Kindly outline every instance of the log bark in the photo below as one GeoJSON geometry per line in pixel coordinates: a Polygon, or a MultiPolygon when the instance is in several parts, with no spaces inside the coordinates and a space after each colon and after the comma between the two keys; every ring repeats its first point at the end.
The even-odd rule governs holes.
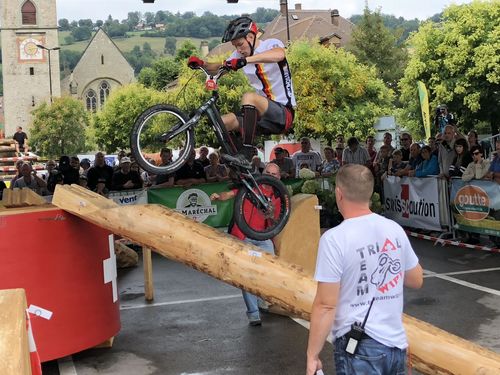
{"type": "MultiPolygon", "coordinates": [[[[316,290],[316,283],[296,265],[286,263],[271,255],[259,252],[254,246],[247,244],[205,225],[196,222],[181,214],[162,206],[154,205],[119,206],[114,202],[75,185],[57,185],[53,200],[53,204],[84,219],[149,248],[168,258],[181,262],[225,282],[260,296],[270,303],[279,305],[293,314],[308,320],[316,290]]],[[[500,373],[500,355],[406,315],[404,321],[409,340],[412,365],[420,371],[430,374],[472,374],[495,375],[500,373]]]]}

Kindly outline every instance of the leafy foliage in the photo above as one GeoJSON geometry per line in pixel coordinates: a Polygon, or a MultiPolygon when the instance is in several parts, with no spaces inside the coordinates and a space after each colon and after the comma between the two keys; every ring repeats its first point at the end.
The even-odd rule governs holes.
{"type": "Polygon", "coordinates": [[[373,132],[373,125],[379,117],[392,112],[391,102],[393,97],[392,91],[385,86],[382,80],[378,79],[374,68],[369,68],[359,63],[351,53],[333,47],[327,48],[316,43],[302,41],[293,43],[286,54],[291,67],[297,106],[294,123],[295,137],[308,136],[324,138],[330,143],[339,132],[347,136],[365,137],[373,132]]]}
{"type": "Polygon", "coordinates": [[[87,151],[85,143],[85,136],[81,136],[86,133],[89,126],[89,120],[87,112],[81,102],[75,99],[68,97],[55,98],[52,104],[43,103],[33,111],[33,125],[31,129],[31,144],[42,156],[50,158],[57,158],[62,155],[73,155],[87,151]]]}
{"type": "Polygon", "coordinates": [[[128,148],[130,142],[129,139],[131,130],[136,119],[144,110],[153,105],[166,102],[165,94],[146,88],[140,84],[133,84],[116,89],[111,93],[102,110],[95,115],[93,119],[93,125],[97,142],[100,148],[109,152],[128,148]]]}
{"type": "Polygon", "coordinates": [[[198,49],[191,40],[185,40],[181,45],[177,51],[176,55],[175,60],[182,63],[186,61],[189,57],[193,55],[197,55],[199,51],[198,49]]]}
{"type": "Polygon", "coordinates": [[[86,26],[82,26],[84,27],[79,27],[72,29],[71,34],[71,35],[75,41],[81,41],[90,39],[90,38],[92,34],[92,29],[86,26]]]}
{"type": "Polygon", "coordinates": [[[176,51],[176,42],[177,42],[176,38],[172,37],[166,37],[165,40],[165,53],[167,53],[171,55],[174,55],[176,51]]]}
{"type": "Polygon", "coordinates": [[[163,90],[170,83],[176,79],[179,73],[180,68],[178,63],[176,63],[174,59],[170,58],[162,58],[155,61],[151,67],[147,67],[142,69],[138,77],[138,81],[144,85],[144,86],[158,90],[163,90]]]}
{"type": "Polygon", "coordinates": [[[500,101],[500,22],[500,2],[496,1],[491,2],[473,1],[472,3],[458,6],[454,4],[445,10],[440,23],[427,22],[413,35],[409,41],[413,51],[403,78],[399,83],[402,102],[406,106],[398,115],[401,124],[422,136],[422,129],[416,82],[421,79],[427,86],[432,109],[441,103],[446,103],[449,109],[458,116],[460,126],[465,130],[469,130],[481,122],[487,122],[491,127],[493,134],[498,133],[498,125],[500,121],[500,113],[497,106],[500,101]]]}
{"type": "Polygon", "coordinates": [[[395,88],[397,83],[402,76],[407,60],[407,56],[406,47],[398,45],[398,41],[396,35],[387,28],[384,24],[383,18],[379,10],[371,12],[369,8],[365,7],[363,15],[353,32],[351,41],[348,48],[358,59],[363,64],[376,67],[377,73],[389,87],[395,88]]]}
{"type": "MultiPolygon", "coordinates": [[[[391,15],[380,13],[381,18],[385,27],[389,29],[394,35],[398,36],[398,44],[400,45],[404,43],[411,33],[417,30],[421,22],[416,18],[411,20],[407,20],[402,17],[398,17],[391,15]]],[[[350,16],[349,20],[358,26],[362,20],[365,15],[358,15],[350,16]]]]}

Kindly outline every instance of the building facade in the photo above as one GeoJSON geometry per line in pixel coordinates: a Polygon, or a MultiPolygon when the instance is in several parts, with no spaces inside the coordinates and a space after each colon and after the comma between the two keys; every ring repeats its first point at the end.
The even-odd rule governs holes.
{"type": "Polygon", "coordinates": [[[69,95],[83,101],[87,110],[94,112],[100,109],[104,104],[111,91],[119,87],[130,83],[134,81],[134,71],[119,49],[109,36],[100,28],[94,35],[81,57],[78,63],[71,74],[63,79],[61,83],[61,90],[63,95],[69,95]]]}
{"type": "Polygon", "coordinates": [[[2,54],[5,126],[5,133],[7,137],[12,136],[19,125],[29,133],[29,127],[32,122],[31,111],[43,102],[50,102],[51,96],[60,97],[59,50],[48,51],[37,46],[43,46],[50,49],[58,46],[58,35],[56,5],[56,0],[0,0],[0,11],[2,54]]]}

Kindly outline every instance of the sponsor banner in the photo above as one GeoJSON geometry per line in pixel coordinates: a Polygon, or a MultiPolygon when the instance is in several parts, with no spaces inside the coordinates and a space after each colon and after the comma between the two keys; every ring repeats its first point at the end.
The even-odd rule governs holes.
{"type": "Polygon", "coordinates": [[[457,226],[461,230],[490,235],[500,236],[500,185],[494,182],[482,180],[473,180],[469,182],[465,182],[460,179],[453,179],[451,186],[451,197],[450,202],[457,226]]]}
{"type": "Polygon", "coordinates": [[[147,194],[147,190],[139,189],[141,190],[132,190],[114,191],[110,192],[108,198],[113,200],[116,203],[120,205],[128,205],[143,204],[147,204],[148,202],[147,194]]]}
{"type": "Polygon", "coordinates": [[[182,187],[175,187],[160,189],[150,189],[148,192],[148,199],[149,203],[161,204],[182,213],[195,220],[214,227],[227,227],[232,217],[234,199],[226,201],[220,201],[210,202],[210,195],[213,193],[218,193],[229,190],[227,183],[214,183],[197,185],[188,188],[182,187]]]}
{"type": "Polygon", "coordinates": [[[441,231],[438,186],[437,178],[415,178],[388,176],[384,183],[384,202],[385,216],[399,223],[400,225],[409,227],[441,231]]]}

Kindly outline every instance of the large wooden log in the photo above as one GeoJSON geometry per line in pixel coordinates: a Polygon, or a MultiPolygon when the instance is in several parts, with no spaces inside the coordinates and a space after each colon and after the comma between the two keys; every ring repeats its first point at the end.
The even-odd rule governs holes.
{"type": "Polygon", "coordinates": [[[0,290],[0,374],[5,375],[31,375],[30,353],[29,349],[26,322],[26,313],[27,303],[24,289],[0,290]]]}
{"type": "MultiPolygon", "coordinates": [[[[95,224],[152,249],[162,255],[181,262],[237,287],[245,289],[264,298],[271,303],[278,304],[295,315],[308,319],[316,289],[316,283],[297,266],[283,262],[268,254],[257,252],[255,248],[205,225],[197,223],[183,215],[161,206],[155,205],[119,206],[114,202],[75,185],[58,185],[52,202],[57,206],[95,224]]],[[[416,369],[429,374],[471,374],[496,375],[500,374],[500,355],[413,318],[405,316],[404,323],[409,339],[412,364],[416,369]]]]}

